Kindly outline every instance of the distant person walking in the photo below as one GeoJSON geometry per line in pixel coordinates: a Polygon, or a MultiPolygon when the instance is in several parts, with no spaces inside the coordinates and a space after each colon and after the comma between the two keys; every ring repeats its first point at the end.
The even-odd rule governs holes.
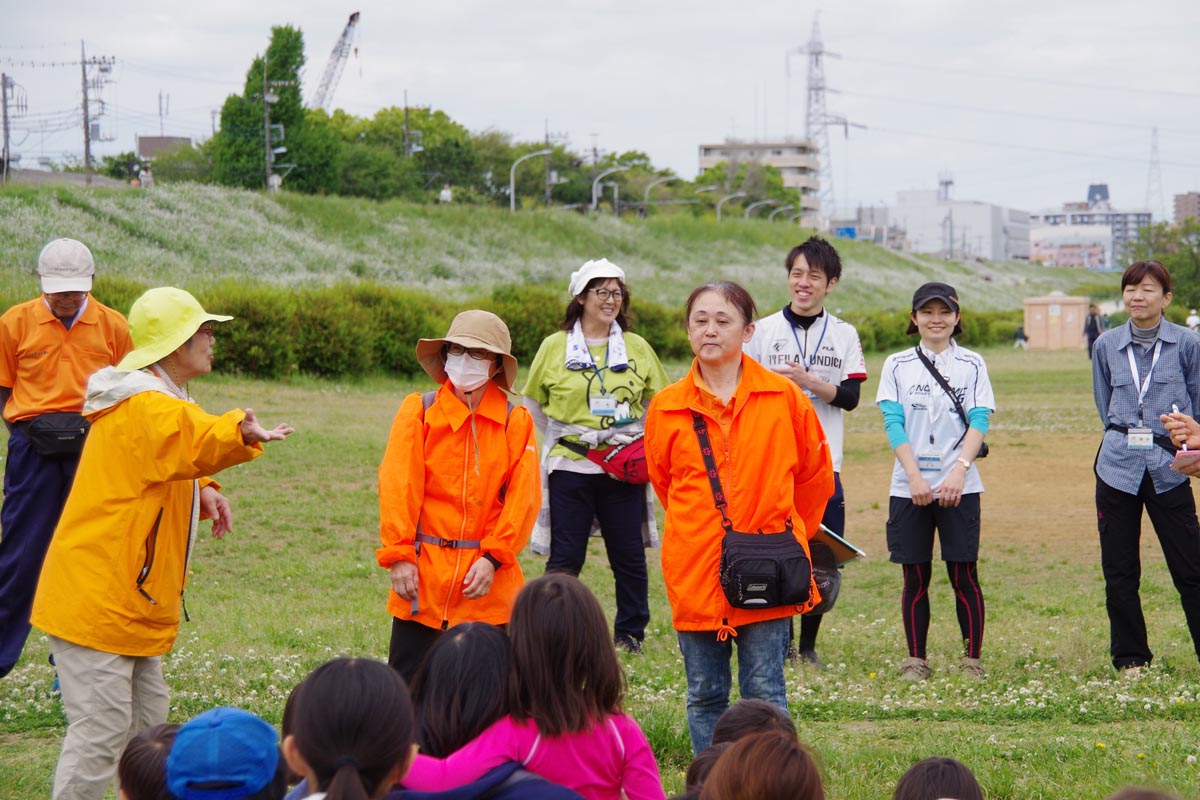
{"type": "Polygon", "coordinates": [[[95,371],[118,362],[133,347],[125,317],[90,296],[95,268],[90,250],[77,240],[62,238],[45,245],[37,260],[42,294],[35,299],[13,306],[0,317],[0,404],[9,436],[4,475],[4,500],[0,516],[0,678],[16,665],[30,629],[29,616],[41,567],[76,471],[87,425],[81,415],[87,378],[95,371]]]}
{"type": "Polygon", "coordinates": [[[1093,357],[1094,346],[1097,339],[1108,327],[1106,319],[1101,313],[1099,307],[1094,303],[1089,306],[1089,312],[1085,320],[1084,327],[1084,333],[1087,338],[1089,360],[1093,357]]]}
{"type": "Polygon", "coordinates": [[[1197,309],[1193,308],[1189,310],[1189,314],[1185,321],[1188,329],[1194,332],[1200,331],[1200,314],[1197,313],[1197,309]]]}
{"type": "MultiPolygon", "coordinates": [[[[744,348],[747,355],[799,386],[812,403],[827,438],[834,469],[834,491],[825,508],[822,524],[839,535],[845,536],[845,503],[840,474],[843,458],[844,412],[853,410],[859,405],[861,384],[868,378],[859,336],[853,325],[827,312],[824,305],[827,296],[838,285],[842,270],[841,260],[835,248],[822,238],[814,236],[790,251],[785,261],[790,300],[783,310],[757,321],[752,339],[744,348]]],[[[823,666],[814,648],[824,614],[811,612],[801,617],[797,654],[800,659],[817,667],[823,666]]]]}
{"type": "Polygon", "coordinates": [[[1200,530],[1192,488],[1187,476],[1172,469],[1175,447],[1167,432],[1182,442],[1178,425],[1163,426],[1175,410],[1181,419],[1196,416],[1200,405],[1200,339],[1163,318],[1171,299],[1171,275],[1159,261],[1133,262],[1122,276],[1122,294],[1129,322],[1099,337],[1093,362],[1093,389],[1096,407],[1106,430],[1095,462],[1096,484],[1095,498],[1110,631],[1110,650],[1113,666],[1120,671],[1150,665],[1152,658],[1140,597],[1141,562],[1140,537],[1143,512],[1148,513],[1181,602],[1197,655],[1200,656],[1200,530]]]}
{"type": "Polygon", "coordinates": [[[1013,349],[1028,349],[1028,340],[1023,325],[1018,325],[1015,331],[1013,349]]]}

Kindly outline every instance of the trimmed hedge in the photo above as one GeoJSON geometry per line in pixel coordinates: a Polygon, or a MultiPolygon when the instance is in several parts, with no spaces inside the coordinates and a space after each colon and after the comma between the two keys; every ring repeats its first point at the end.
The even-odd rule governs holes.
{"type": "MultiPolygon", "coordinates": [[[[442,336],[456,312],[470,307],[491,310],[507,322],[512,336],[514,354],[522,364],[530,363],[542,340],[559,327],[567,304],[559,291],[537,285],[506,285],[495,288],[488,296],[453,304],[421,292],[367,283],[293,289],[274,285],[227,281],[193,291],[206,309],[235,317],[218,329],[216,369],[266,379],[297,373],[339,378],[381,373],[416,375],[422,373],[414,352],[417,339],[442,336]]],[[[629,311],[631,329],[645,338],[663,360],[680,361],[692,358],[680,308],[634,299],[629,311]]],[[[902,310],[846,316],[857,327],[865,352],[892,352],[914,345],[916,337],[905,334],[909,318],[902,310]]],[[[1023,317],[1021,311],[966,313],[959,342],[971,348],[1010,343],[1023,317]]],[[[148,287],[122,278],[102,276],[97,278],[94,295],[102,302],[127,313],[133,301],[148,287]]]]}

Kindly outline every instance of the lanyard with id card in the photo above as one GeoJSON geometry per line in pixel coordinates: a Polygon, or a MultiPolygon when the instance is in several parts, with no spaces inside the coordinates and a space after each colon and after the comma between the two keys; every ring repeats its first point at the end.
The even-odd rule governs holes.
{"type": "Polygon", "coordinates": [[[1144,401],[1149,388],[1152,374],[1161,354],[1162,339],[1156,341],[1152,359],[1148,372],[1144,379],[1140,379],[1134,352],[1135,346],[1132,342],[1126,350],[1134,384],[1138,389],[1137,401],[1138,405],[1138,421],[1136,427],[1130,427],[1126,435],[1126,448],[1133,450],[1150,450],[1155,446],[1153,430],[1146,426],[1144,420],[1144,401]]]}
{"type": "MultiPolygon", "coordinates": [[[[616,417],[617,402],[615,397],[607,394],[600,368],[593,361],[593,367],[601,392],[598,396],[589,397],[589,410],[592,415],[604,417],[616,417]]],[[[607,370],[608,362],[608,350],[606,346],[605,358],[607,370]]]]}

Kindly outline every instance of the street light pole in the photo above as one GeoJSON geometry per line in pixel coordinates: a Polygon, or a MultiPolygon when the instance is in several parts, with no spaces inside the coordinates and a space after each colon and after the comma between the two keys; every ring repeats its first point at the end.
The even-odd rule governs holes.
{"type": "Polygon", "coordinates": [[[648,204],[650,191],[654,186],[679,179],[677,176],[671,175],[654,180],[645,188],[643,200],[643,207],[648,204]]]}
{"type": "Polygon", "coordinates": [[[770,199],[754,202],[745,208],[744,219],[749,219],[754,210],[760,206],[776,204],[778,201],[770,199]]]}
{"type": "Polygon", "coordinates": [[[551,149],[543,149],[526,155],[519,158],[514,161],[510,169],[510,213],[515,213],[516,208],[515,199],[515,171],[517,166],[524,161],[539,156],[547,155],[553,152],[551,149]]]}
{"type": "Polygon", "coordinates": [[[782,212],[790,210],[794,208],[794,204],[788,204],[783,206],[772,211],[768,217],[768,222],[773,222],[775,217],[782,212]]]}
{"type": "Polygon", "coordinates": [[[730,194],[723,197],[719,200],[716,206],[716,217],[719,222],[721,219],[721,211],[723,204],[729,200],[739,198],[746,197],[746,192],[735,192],[737,193],[730,194]]]}
{"type": "Polygon", "coordinates": [[[596,176],[592,184],[592,202],[591,209],[594,213],[597,210],[599,201],[599,184],[602,179],[614,173],[630,169],[632,167],[626,166],[618,166],[605,171],[596,176]]]}

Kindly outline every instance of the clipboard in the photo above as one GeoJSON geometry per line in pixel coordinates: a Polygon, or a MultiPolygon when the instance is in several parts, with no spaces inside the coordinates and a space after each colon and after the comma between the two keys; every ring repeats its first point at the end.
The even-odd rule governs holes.
{"type": "Polygon", "coordinates": [[[816,534],[811,538],[810,542],[821,542],[830,548],[834,554],[835,559],[839,567],[854,560],[866,557],[868,554],[822,524],[816,534]]]}

